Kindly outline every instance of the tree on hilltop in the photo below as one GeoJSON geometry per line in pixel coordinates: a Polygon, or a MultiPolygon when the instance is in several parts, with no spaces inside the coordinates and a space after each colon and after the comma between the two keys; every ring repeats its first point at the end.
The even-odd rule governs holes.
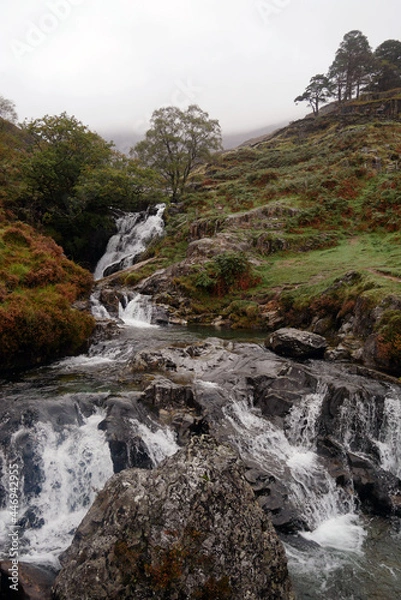
{"type": "Polygon", "coordinates": [[[330,67],[328,76],[332,84],[336,86],[337,94],[337,98],[339,102],[350,100],[354,97],[358,98],[362,87],[371,81],[374,63],[374,58],[367,37],[358,30],[354,30],[346,33],[336,53],[334,61],[330,67]]]}
{"type": "Polygon", "coordinates": [[[381,92],[401,87],[401,42],[397,40],[387,40],[378,46],[374,53],[374,55],[376,62],[376,71],[374,79],[374,88],[381,92]]]}
{"type": "Polygon", "coordinates": [[[327,102],[333,94],[333,85],[327,76],[322,74],[318,74],[311,78],[311,79],[303,94],[294,99],[295,103],[306,101],[310,104],[314,115],[318,115],[320,105],[327,102]]]}
{"type": "Polygon", "coordinates": [[[191,105],[185,111],[173,106],[162,108],[154,111],[151,120],[151,127],[147,132],[144,140],[138,143],[131,151],[143,165],[151,167],[161,175],[166,183],[173,201],[177,201],[182,194],[190,174],[197,165],[210,157],[211,152],[221,149],[221,129],[218,121],[210,119],[208,113],[204,112],[196,105],[191,105]]]}

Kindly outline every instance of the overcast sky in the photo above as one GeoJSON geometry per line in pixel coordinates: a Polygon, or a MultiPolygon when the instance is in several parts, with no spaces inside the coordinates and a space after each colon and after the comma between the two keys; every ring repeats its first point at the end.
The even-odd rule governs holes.
{"type": "Polygon", "coordinates": [[[387,39],[401,39],[401,0],[0,0],[0,95],[15,101],[20,121],[65,111],[106,137],[119,131],[127,135],[146,132],[151,113],[160,106],[175,105],[184,108],[194,102],[220,122],[224,134],[250,130],[303,117],[308,112],[305,103],[297,107],[292,100],[303,91],[313,75],[326,72],[345,33],[354,29],[361,30],[368,38],[373,49],[387,39]]]}

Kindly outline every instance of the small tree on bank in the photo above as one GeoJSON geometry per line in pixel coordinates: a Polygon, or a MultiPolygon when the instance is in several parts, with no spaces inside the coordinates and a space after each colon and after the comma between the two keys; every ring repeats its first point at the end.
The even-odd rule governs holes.
{"type": "Polygon", "coordinates": [[[221,129],[218,121],[210,119],[208,113],[204,112],[196,105],[191,105],[185,111],[173,106],[159,109],[154,112],[151,119],[151,128],[147,131],[145,139],[137,144],[131,152],[135,154],[141,163],[160,173],[167,185],[173,201],[177,201],[183,192],[189,176],[195,166],[201,162],[209,159],[211,152],[221,149],[221,129]]]}

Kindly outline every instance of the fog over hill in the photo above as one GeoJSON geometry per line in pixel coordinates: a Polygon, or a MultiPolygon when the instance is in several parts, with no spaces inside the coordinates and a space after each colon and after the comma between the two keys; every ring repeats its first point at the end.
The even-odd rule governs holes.
{"type": "MultiPolygon", "coordinates": [[[[223,134],[223,146],[225,150],[235,148],[242,144],[259,138],[287,125],[289,121],[281,121],[283,122],[273,124],[253,130],[247,130],[231,133],[223,134]]],[[[137,132],[121,131],[107,131],[109,132],[99,131],[99,134],[107,140],[113,141],[118,150],[126,154],[128,154],[131,148],[145,136],[142,134],[137,132]]]]}

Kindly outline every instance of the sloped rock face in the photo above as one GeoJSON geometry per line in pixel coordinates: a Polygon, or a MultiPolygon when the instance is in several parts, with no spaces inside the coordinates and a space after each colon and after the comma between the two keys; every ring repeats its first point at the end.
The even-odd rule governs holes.
{"type": "Polygon", "coordinates": [[[153,471],[134,469],[124,471],[112,478],[100,494],[80,526],[63,562],[63,567],[56,581],[54,592],[55,600],[86,598],[95,600],[164,598],[182,600],[214,598],[236,600],[293,599],[283,548],[271,524],[257,504],[252,491],[243,474],[242,465],[234,452],[208,436],[194,437],[186,447],[153,471]]]}

